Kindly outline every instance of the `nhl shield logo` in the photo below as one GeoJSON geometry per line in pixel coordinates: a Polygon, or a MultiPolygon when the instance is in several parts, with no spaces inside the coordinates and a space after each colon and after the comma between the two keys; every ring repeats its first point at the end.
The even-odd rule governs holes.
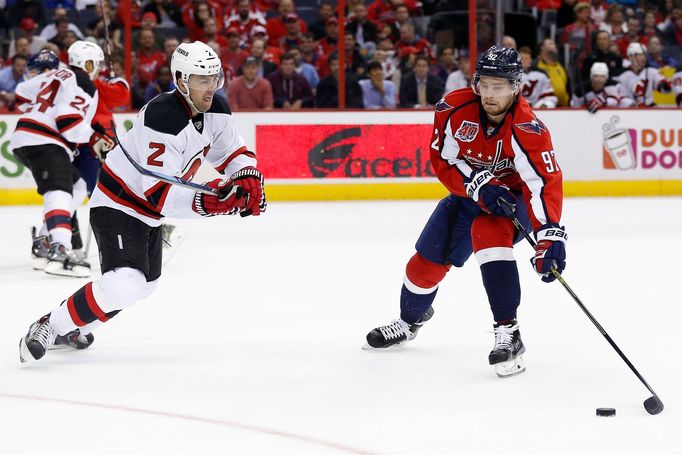
{"type": "Polygon", "coordinates": [[[203,127],[203,122],[202,120],[198,120],[194,122],[194,125],[197,130],[201,131],[203,127]]]}
{"type": "Polygon", "coordinates": [[[463,121],[454,136],[457,140],[458,139],[463,142],[472,142],[476,136],[479,130],[479,124],[475,122],[463,121]]]}

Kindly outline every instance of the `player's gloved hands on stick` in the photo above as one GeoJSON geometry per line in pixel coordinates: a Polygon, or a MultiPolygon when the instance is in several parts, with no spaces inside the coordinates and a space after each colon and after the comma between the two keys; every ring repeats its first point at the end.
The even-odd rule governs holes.
{"type": "Polygon", "coordinates": [[[512,205],[516,205],[516,198],[511,192],[509,188],[501,182],[488,170],[483,170],[473,173],[472,176],[465,180],[465,188],[468,196],[476,202],[487,213],[498,216],[507,216],[507,212],[504,211],[497,199],[501,199],[512,205]]]}
{"type": "Polygon", "coordinates": [[[245,197],[243,205],[240,210],[240,216],[244,217],[249,215],[256,216],[265,211],[267,206],[264,188],[264,176],[255,168],[250,166],[233,173],[230,179],[235,185],[243,189],[245,197]]]}
{"type": "Polygon", "coordinates": [[[207,183],[206,185],[219,191],[219,195],[197,192],[194,199],[193,210],[203,216],[228,215],[233,215],[239,212],[244,202],[245,196],[244,191],[241,186],[235,185],[231,179],[217,179],[207,183]]]}
{"type": "Polygon", "coordinates": [[[550,272],[553,267],[560,273],[564,270],[566,257],[565,245],[567,240],[567,235],[563,227],[555,223],[548,223],[537,229],[534,234],[536,239],[535,256],[531,258],[531,262],[537,273],[541,275],[544,282],[551,282],[557,278],[550,272]]]}
{"type": "Polygon", "coordinates": [[[586,107],[589,112],[594,114],[595,113],[602,107],[603,107],[605,103],[600,99],[599,98],[595,98],[590,101],[586,107]]]}
{"type": "Polygon", "coordinates": [[[107,153],[114,148],[115,144],[114,140],[107,134],[103,132],[96,132],[92,134],[90,139],[89,144],[92,150],[96,156],[101,162],[105,161],[107,153]]]}

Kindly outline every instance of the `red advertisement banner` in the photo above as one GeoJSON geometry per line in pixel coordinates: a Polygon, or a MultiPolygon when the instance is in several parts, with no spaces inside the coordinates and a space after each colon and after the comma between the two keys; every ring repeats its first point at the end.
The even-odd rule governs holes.
{"type": "Polygon", "coordinates": [[[289,179],[308,178],[359,178],[434,177],[429,157],[429,142],[431,135],[431,125],[421,124],[410,124],[386,125],[256,125],[256,147],[260,170],[270,178],[289,179]]]}

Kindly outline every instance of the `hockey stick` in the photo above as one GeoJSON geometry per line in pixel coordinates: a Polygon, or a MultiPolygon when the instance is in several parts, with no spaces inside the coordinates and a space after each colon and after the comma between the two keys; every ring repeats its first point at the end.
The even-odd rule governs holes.
{"type": "Polygon", "coordinates": [[[109,74],[110,78],[114,78],[115,74],[113,70],[113,62],[111,54],[111,48],[108,27],[107,19],[106,14],[104,8],[104,0],[99,0],[100,6],[102,13],[102,20],[104,25],[106,48],[107,55],[109,62],[109,74]]]}
{"type": "MultiPolygon", "coordinates": [[[[647,412],[652,415],[656,415],[663,411],[664,405],[658,396],[604,329],[589,311],[563,278],[556,268],[552,267],[551,272],[562,285],[590,320],[637,377],[652,394],[652,396],[644,401],[643,405],[647,412]]],[[[535,248],[536,242],[525,229],[515,214],[516,206],[499,197],[498,204],[511,220],[514,225],[523,235],[528,242],[535,248]]]]}

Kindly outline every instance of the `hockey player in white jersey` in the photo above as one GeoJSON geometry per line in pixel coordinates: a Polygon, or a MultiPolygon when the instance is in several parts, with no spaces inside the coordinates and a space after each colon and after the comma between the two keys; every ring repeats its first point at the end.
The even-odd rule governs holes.
{"type": "Polygon", "coordinates": [[[90,216],[93,232],[99,246],[102,275],[100,281],[90,282],[63,301],[60,305],[31,325],[26,336],[20,339],[20,358],[21,362],[40,359],[54,343],[68,344],[76,348],[86,348],[94,341],[92,330],[134,303],[149,296],[154,290],[160,277],[162,260],[161,231],[162,220],[165,216],[194,218],[237,214],[258,216],[266,207],[262,175],[256,168],[256,155],[247,149],[237,130],[229,108],[223,98],[213,95],[223,86],[223,74],[220,59],[210,47],[200,42],[179,44],[172,56],[171,68],[178,89],[157,96],[141,110],[133,126],[107,156],[96,188],[92,195],[90,216]],[[206,185],[220,191],[220,195],[206,194],[177,185],[172,185],[143,174],[127,159],[123,147],[136,163],[150,171],[191,180],[204,161],[229,178],[214,180],[206,185]]]}
{"type": "Polygon", "coordinates": [[[653,91],[656,90],[662,93],[668,93],[672,90],[670,81],[660,74],[657,69],[649,67],[647,63],[647,50],[644,44],[633,42],[627,47],[627,56],[631,64],[630,67],[616,78],[623,86],[625,93],[634,100],[634,105],[638,107],[655,106],[653,95],[653,91]]]}
{"type": "Polygon", "coordinates": [[[93,132],[91,125],[98,99],[96,89],[92,81],[98,74],[103,58],[103,52],[96,44],[78,40],[68,48],[69,68],[57,68],[35,76],[19,85],[16,90],[17,107],[25,113],[18,121],[10,142],[10,147],[17,158],[30,169],[36,182],[38,193],[43,196],[43,211],[46,228],[39,237],[49,235],[50,245],[48,251],[46,242],[35,244],[32,251],[34,269],[44,268],[46,273],[66,276],[85,277],[90,276],[90,265],[74,254],[71,248],[71,218],[76,208],[85,199],[85,185],[72,164],[76,144],[89,142],[93,132]]]}
{"type": "Polygon", "coordinates": [[[532,52],[529,48],[524,46],[519,49],[524,72],[522,81],[521,94],[533,108],[556,108],[558,101],[548,77],[544,71],[532,66],[532,52]]]}
{"type": "Polygon", "coordinates": [[[590,78],[588,82],[574,93],[571,102],[571,107],[578,108],[583,107],[593,114],[603,107],[621,107],[625,108],[630,107],[634,104],[634,100],[624,91],[620,83],[609,78],[609,70],[607,64],[603,62],[594,62],[590,70],[590,78]]]}
{"type": "Polygon", "coordinates": [[[672,88],[676,98],[676,103],[678,107],[682,107],[682,71],[678,71],[673,75],[672,82],[672,88]]]}

